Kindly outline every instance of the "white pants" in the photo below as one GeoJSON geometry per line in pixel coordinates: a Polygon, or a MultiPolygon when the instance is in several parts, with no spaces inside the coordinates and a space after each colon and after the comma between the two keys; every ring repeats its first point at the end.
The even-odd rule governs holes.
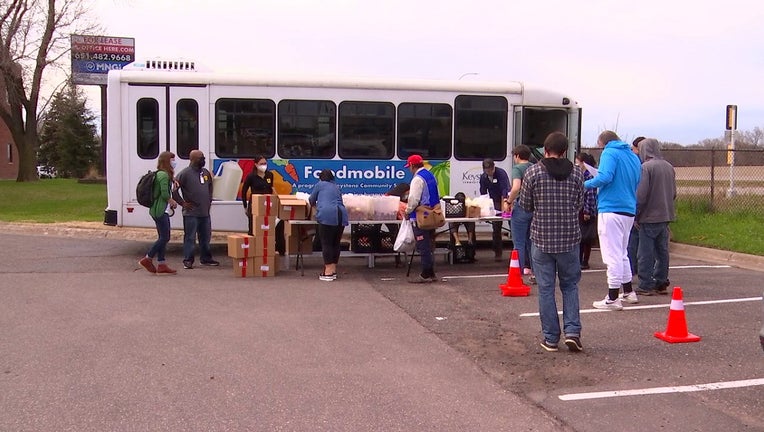
{"type": "Polygon", "coordinates": [[[627,251],[630,232],[635,218],[614,213],[600,213],[598,216],[598,233],[602,260],[607,268],[607,281],[609,289],[620,289],[622,283],[632,282],[632,273],[627,251]]]}

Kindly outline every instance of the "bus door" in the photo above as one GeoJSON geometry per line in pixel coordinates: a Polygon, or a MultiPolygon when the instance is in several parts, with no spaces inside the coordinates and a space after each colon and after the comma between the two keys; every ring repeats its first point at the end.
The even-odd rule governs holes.
{"type": "MultiPolygon", "coordinates": [[[[176,154],[177,167],[176,172],[188,165],[188,156],[191,150],[199,149],[200,138],[208,133],[207,121],[198,121],[208,117],[208,95],[206,86],[131,85],[128,88],[127,146],[125,173],[125,196],[129,197],[129,203],[136,203],[135,186],[142,175],[148,171],[156,169],[158,156],[163,151],[170,151],[176,154]]],[[[206,154],[210,151],[206,148],[201,148],[206,154]]]]}
{"type": "MultiPolygon", "coordinates": [[[[561,108],[515,106],[514,111],[515,118],[514,125],[514,146],[521,144],[529,145],[531,152],[531,161],[535,162],[544,157],[543,144],[547,135],[553,132],[561,132],[567,135],[570,133],[569,128],[569,113],[567,109],[561,108]]],[[[571,153],[570,158],[574,158],[571,153]]]]}
{"type": "MultiPolygon", "coordinates": [[[[135,186],[142,175],[148,171],[156,169],[158,155],[167,148],[167,123],[165,119],[167,106],[164,86],[152,86],[128,84],[127,117],[121,124],[125,125],[127,141],[123,165],[124,171],[124,197],[129,197],[127,202],[135,204],[131,207],[138,207],[135,192],[135,186]]],[[[140,216],[146,212],[137,212],[140,216]]]]}
{"type": "Polygon", "coordinates": [[[581,108],[570,108],[568,116],[568,130],[567,135],[569,143],[568,155],[569,159],[574,160],[576,154],[580,151],[581,145],[581,108]]]}
{"type": "Polygon", "coordinates": [[[212,162],[211,151],[208,141],[202,141],[201,137],[209,137],[209,117],[208,88],[203,85],[193,85],[168,87],[168,100],[169,150],[176,154],[177,167],[176,171],[188,166],[189,153],[193,150],[202,150],[207,157],[210,171],[212,162]],[[205,143],[200,148],[200,142],[205,143]]]}

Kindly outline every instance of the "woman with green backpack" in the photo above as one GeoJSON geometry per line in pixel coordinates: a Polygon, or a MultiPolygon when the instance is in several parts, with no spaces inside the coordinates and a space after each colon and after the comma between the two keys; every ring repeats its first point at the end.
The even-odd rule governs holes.
{"type": "Polygon", "coordinates": [[[178,272],[166,265],[165,258],[166,246],[170,239],[170,218],[179,204],[172,197],[174,182],[175,154],[165,150],[159,155],[153,187],[153,200],[149,212],[156,225],[158,237],[145,256],[138,263],[152,274],[163,275],[173,275],[178,272]],[[153,261],[154,257],[158,258],[156,268],[153,261]]]}

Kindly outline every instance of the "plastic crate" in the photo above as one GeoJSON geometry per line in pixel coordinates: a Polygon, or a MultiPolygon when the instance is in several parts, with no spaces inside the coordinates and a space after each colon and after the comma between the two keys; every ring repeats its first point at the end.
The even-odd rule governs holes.
{"type": "Polygon", "coordinates": [[[466,206],[464,201],[459,199],[455,197],[442,197],[445,206],[444,210],[446,218],[466,217],[466,206]]]}
{"type": "Polygon", "coordinates": [[[460,245],[451,245],[450,247],[452,250],[454,263],[475,263],[475,246],[471,244],[462,244],[460,245]]]}
{"type": "Polygon", "coordinates": [[[378,252],[380,247],[381,225],[377,224],[353,224],[351,227],[351,239],[350,248],[353,252],[360,253],[369,253],[378,252]]]}
{"type": "Polygon", "coordinates": [[[375,250],[375,252],[385,253],[389,253],[394,252],[394,246],[397,234],[390,232],[381,232],[379,237],[380,241],[378,246],[379,246],[378,250],[375,250]]]}

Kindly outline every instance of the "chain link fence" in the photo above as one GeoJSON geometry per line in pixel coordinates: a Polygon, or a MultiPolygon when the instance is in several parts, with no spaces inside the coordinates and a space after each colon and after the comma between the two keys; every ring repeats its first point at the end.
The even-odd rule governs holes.
{"type": "MultiPolygon", "coordinates": [[[[694,207],[704,209],[708,212],[720,211],[759,212],[764,208],[764,149],[697,149],[663,148],[662,156],[673,165],[676,171],[677,199],[691,201],[694,207]]],[[[599,161],[601,149],[586,148],[581,150],[590,153],[599,161]]]]}

